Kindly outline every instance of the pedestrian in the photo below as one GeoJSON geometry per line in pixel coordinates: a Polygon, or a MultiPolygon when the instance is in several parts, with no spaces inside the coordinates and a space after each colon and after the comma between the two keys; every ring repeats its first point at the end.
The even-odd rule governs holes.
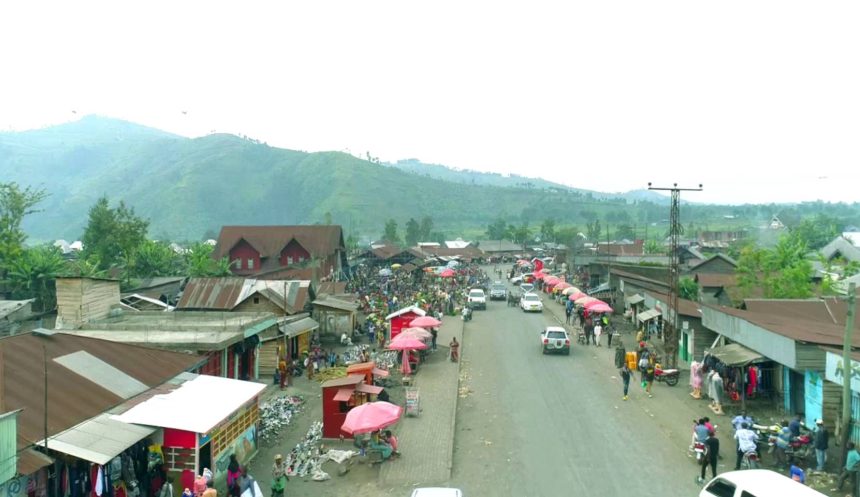
{"type": "Polygon", "coordinates": [[[590,318],[585,320],[584,328],[586,335],[586,344],[591,345],[594,341],[594,327],[590,318]]]}
{"type": "Polygon", "coordinates": [[[314,360],[310,355],[306,355],[304,363],[306,367],[307,375],[308,380],[312,380],[314,372],[315,365],[314,360]]]}
{"type": "Polygon", "coordinates": [[[568,303],[565,308],[566,322],[569,325],[571,322],[572,308],[572,303],[568,299],[568,303]]]}
{"type": "Polygon", "coordinates": [[[744,455],[749,452],[756,452],[758,437],[752,430],[748,429],[749,425],[744,422],[736,432],[734,436],[737,442],[736,456],[736,463],[735,470],[740,470],[741,461],[744,455]]]}
{"type": "Polygon", "coordinates": [[[697,481],[702,484],[705,480],[705,476],[707,467],[711,467],[712,478],[717,476],[716,468],[719,455],[719,441],[716,437],[714,432],[710,430],[708,437],[705,441],[705,452],[702,458],[701,473],[697,481]]]}
{"type": "Polygon", "coordinates": [[[787,462],[786,450],[790,447],[791,435],[789,428],[786,425],[786,421],[782,421],[782,427],[776,438],[774,448],[774,465],[784,468],[787,462]]]}
{"type": "Polygon", "coordinates": [[[848,442],[846,447],[848,450],[845,465],[838,478],[838,489],[841,490],[844,484],[845,478],[850,478],[852,495],[854,494],[857,484],[857,473],[860,468],[857,463],[860,463],[860,453],[853,442],[848,442]]]}
{"type": "Polygon", "coordinates": [[[623,399],[624,401],[628,400],[628,393],[630,380],[631,376],[631,372],[627,364],[625,363],[621,366],[620,374],[622,379],[623,385],[623,399]]]}
{"type": "Polygon", "coordinates": [[[281,390],[285,389],[287,378],[287,366],[284,357],[280,357],[278,365],[279,382],[281,390]]]}
{"type": "Polygon", "coordinates": [[[600,347],[601,345],[601,337],[603,328],[599,321],[594,325],[594,332],[595,342],[596,346],[600,347]]]}
{"type": "Polygon", "coordinates": [[[202,493],[202,497],[217,497],[217,491],[214,487],[214,481],[207,479],[206,482],[206,490],[202,493]]]}
{"type": "Polygon", "coordinates": [[[174,481],[172,476],[167,476],[167,477],[161,488],[159,493],[159,497],[174,497],[173,481],[174,481]]]}
{"type": "Polygon", "coordinates": [[[240,494],[238,480],[241,475],[241,468],[239,463],[235,454],[230,454],[227,469],[227,478],[226,478],[228,494],[232,497],[239,497],[240,494]]]}
{"type": "Polygon", "coordinates": [[[238,481],[239,492],[240,496],[244,496],[247,491],[248,493],[248,497],[263,497],[262,495],[258,495],[255,487],[257,486],[256,482],[253,477],[248,474],[247,465],[242,467],[240,478],[239,476],[238,481]]]}
{"type": "Polygon", "coordinates": [[[437,350],[437,348],[438,328],[433,327],[435,328],[431,328],[432,344],[432,350],[435,351],[437,350]]]}
{"type": "Polygon", "coordinates": [[[824,424],[822,419],[816,419],[816,430],[814,436],[814,446],[816,453],[816,463],[817,461],[816,471],[823,472],[826,461],[826,454],[829,444],[829,434],[824,424]]]}
{"type": "Polygon", "coordinates": [[[793,438],[799,437],[801,433],[800,434],[802,423],[802,414],[798,413],[795,416],[789,424],[788,426],[793,438]]]}
{"type": "Polygon", "coordinates": [[[621,368],[622,365],[626,363],[626,351],[621,340],[619,340],[617,344],[615,353],[614,362],[616,368],[621,368]]]}
{"type": "Polygon", "coordinates": [[[287,467],[281,455],[277,454],[275,457],[272,472],[272,476],[273,478],[271,486],[272,492],[272,497],[283,497],[286,483],[289,479],[287,475],[287,467]]]}
{"type": "Polygon", "coordinates": [[[459,354],[459,344],[456,339],[456,337],[452,337],[452,341],[449,343],[451,362],[458,362],[459,354]]]}
{"type": "Polygon", "coordinates": [[[745,422],[749,426],[753,426],[753,419],[747,415],[746,411],[741,411],[739,415],[738,415],[732,419],[731,423],[733,427],[737,432],[745,422]]]}
{"type": "Polygon", "coordinates": [[[654,361],[650,358],[648,360],[648,365],[644,373],[645,377],[645,381],[646,385],[645,390],[649,398],[653,397],[652,392],[652,387],[654,379],[655,373],[654,361]]]}

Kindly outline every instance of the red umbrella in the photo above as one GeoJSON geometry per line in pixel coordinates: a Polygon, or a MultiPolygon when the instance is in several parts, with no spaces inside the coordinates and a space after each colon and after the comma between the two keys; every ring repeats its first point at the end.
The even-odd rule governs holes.
{"type": "Polygon", "coordinates": [[[350,434],[367,433],[383,429],[397,422],[400,418],[403,411],[402,407],[388,402],[380,401],[362,404],[350,410],[347,414],[341,430],[350,434]]]}
{"type": "Polygon", "coordinates": [[[449,278],[454,277],[456,273],[451,269],[445,269],[440,273],[440,277],[445,278],[449,278]]]}
{"type": "Polygon", "coordinates": [[[613,312],[613,309],[608,305],[604,303],[600,303],[592,306],[586,306],[586,309],[593,313],[606,313],[613,312]]]}
{"type": "Polygon", "coordinates": [[[531,274],[537,279],[543,279],[547,276],[545,273],[541,272],[535,272],[531,274]]]}
{"type": "Polygon", "coordinates": [[[441,321],[429,316],[424,316],[413,319],[409,324],[410,327],[431,328],[439,326],[442,324],[441,321]]]}

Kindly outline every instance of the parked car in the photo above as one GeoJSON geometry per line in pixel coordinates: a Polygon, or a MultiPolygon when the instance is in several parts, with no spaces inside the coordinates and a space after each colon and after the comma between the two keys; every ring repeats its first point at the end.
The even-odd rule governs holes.
{"type": "Polygon", "coordinates": [[[563,327],[557,327],[551,326],[545,328],[540,335],[542,353],[545,354],[552,352],[560,352],[569,356],[571,343],[569,333],[563,327]]]}
{"type": "Polygon", "coordinates": [[[522,275],[518,275],[520,276],[515,276],[509,280],[514,285],[519,285],[523,282],[523,278],[522,275]]]}
{"type": "Polygon", "coordinates": [[[478,288],[474,288],[469,291],[467,302],[472,309],[486,309],[486,296],[483,290],[478,288]]]}
{"type": "Polygon", "coordinates": [[[491,286],[489,294],[491,300],[505,300],[507,297],[507,289],[503,283],[499,281],[495,281],[491,286]]]}
{"type": "Polygon", "coordinates": [[[524,293],[520,300],[520,305],[521,309],[525,312],[535,311],[536,312],[543,312],[543,306],[542,302],[537,294],[533,293],[524,293]]]}
{"type": "Polygon", "coordinates": [[[806,497],[822,496],[826,495],[791,479],[779,473],[766,469],[751,469],[753,470],[731,471],[720,474],[706,484],[699,494],[699,497],[743,497],[747,496],[766,497],[806,497]]]}

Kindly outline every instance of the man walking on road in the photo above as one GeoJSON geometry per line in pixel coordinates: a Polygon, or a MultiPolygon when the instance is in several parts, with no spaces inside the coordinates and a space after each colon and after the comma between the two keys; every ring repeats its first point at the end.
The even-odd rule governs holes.
{"type": "Polygon", "coordinates": [[[708,433],[708,437],[705,441],[705,454],[702,459],[701,474],[697,481],[702,484],[705,480],[706,469],[710,464],[712,477],[716,477],[717,472],[716,471],[717,462],[719,457],[719,441],[715,436],[714,432],[712,431],[708,433]]]}
{"type": "Polygon", "coordinates": [[[458,362],[459,354],[459,344],[456,339],[456,337],[452,337],[452,341],[449,343],[451,362],[458,362]]]}
{"type": "Polygon", "coordinates": [[[623,383],[623,400],[628,400],[628,394],[629,386],[631,375],[630,369],[626,363],[624,363],[621,368],[620,373],[623,383]]]}

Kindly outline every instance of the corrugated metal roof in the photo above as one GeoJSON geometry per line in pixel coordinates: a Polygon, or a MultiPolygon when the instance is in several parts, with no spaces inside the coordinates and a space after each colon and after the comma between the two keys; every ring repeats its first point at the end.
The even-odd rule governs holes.
{"type": "Polygon", "coordinates": [[[312,302],[312,305],[316,306],[320,306],[332,308],[347,311],[356,311],[358,307],[357,304],[333,298],[328,298],[324,299],[319,299],[312,302]]]}
{"type": "MultiPolygon", "coordinates": [[[[834,298],[826,298],[822,299],[745,299],[744,303],[747,310],[751,312],[767,315],[768,314],[841,326],[845,326],[848,308],[846,301],[834,298]]],[[[860,320],[855,320],[855,330],[860,330],[860,320]]]]}
{"type": "Polygon", "coordinates": [[[243,239],[253,246],[264,257],[277,257],[290,241],[294,239],[314,257],[325,257],[345,248],[343,238],[341,226],[337,225],[300,225],[296,226],[226,226],[222,227],[213,255],[217,259],[228,256],[230,251],[239,241],[243,239]]]}
{"type": "Polygon", "coordinates": [[[405,307],[394,312],[386,316],[384,320],[389,320],[395,317],[411,312],[416,314],[420,316],[425,316],[426,312],[422,309],[414,305],[410,305],[412,306],[405,307]]]}
{"type": "Polygon", "coordinates": [[[48,436],[56,434],[95,416],[123,402],[126,398],[106,388],[101,381],[93,381],[81,375],[72,373],[64,366],[52,359],[80,351],[84,351],[149,387],[154,387],[195,366],[201,361],[199,356],[154,349],[60,333],[47,338],[30,334],[18,335],[0,339],[0,356],[2,404],[6,410],[23,409],[17,427],[19,439],[31,441],[44,438],[44,388],[45,382],[43,357],[47,357],[48,401],[48,436]]]}
{"type": "Polygon", "coordinates": [[[127,399],[146,391],[149,387],[132,376],[83,350],[81,350],[52,359],[56,362],[68,368],[70,372],[77,374],[99,385],[120,397],[127,399]]]}
{"type": "Polygon", "coordinates": [[[38,451],[31,449],[26,449],[18,454],[17,471],[19,474],[28,475],[33,473],[44,467],[54,463],[54,459],[38,451]]]}
{"type": "Polygon", "coordinates": [[[646,321],[654,318],[661,315],[661,311],[654,309],[648,309],[648,310],[641,312],[636,316],[639,321],[646,321]]]}
{"type": "Polygon", "coordinates": [[[294,322],[285,323],[280,326],[281,331],[286,335],[290,337],[297,336],[309,331],[312,331],[319,328],[319,323],[311,318],[304,318],[294,322]]]}
{"type": "Polygon", "coordinates": [[[736,276],[733,274],[709,273],[695,273],[695,281],[703,288],[707,287],[716,288],[732,287],[737,286],[736,276]]]}
{"type": "Polygon", "coordinates": [[[26,300],[19,300],[15,301],[9,300],[0,300],[0,319],[5,318],[5,317],[22,308],[28,304],[33,302],[36,299],[30,299],[26,300]]]}
{"type": "Polygon", "coordinates": [[[113,418],[122,422],[167,428],[171,428],[205,434],[246,403],[257,396],[266,386],[265,384],[206,375],[199,375],[168,394],[158,395],[113,418]],[[191,406],[204,406],[197,410],[191,406]]]}
{"type": "Polygon", "coordinates": [[[234,277],[220,277],[218,278],[194,278],[188,284],[177,306],[178,310],[218,310],[229,311],[254,295],[261,295],[288,313],[301,312],[308,298],[310,286],[310,281],[292,280],[261,280],[252,278],[234,277]]]}
{"type": "MultiPolygon", "coordinates": [[[[105,464],[134,444],[155,432],[156,428],[126,423],[112,419],[112,415],[104,413],[49,438],[48,449],[60,452],[101,465],[105,464]]],[[[45,440],[40,440],[36,445],[43,445],[45,440]]]]}

